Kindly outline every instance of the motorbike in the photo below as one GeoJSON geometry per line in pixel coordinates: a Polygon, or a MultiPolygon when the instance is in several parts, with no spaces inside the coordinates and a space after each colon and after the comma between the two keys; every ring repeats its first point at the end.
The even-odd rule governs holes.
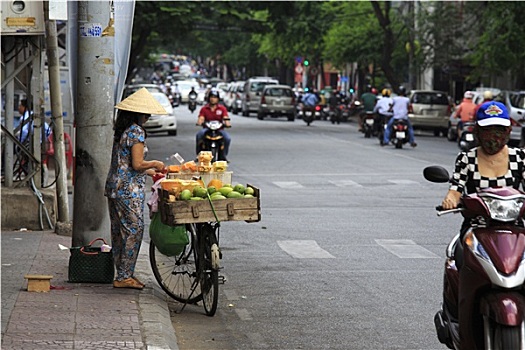
{"type": "Polygon", "coordinates": [[[330,105],[329,108],[328,114],[328,118],[331,122],[333,124],[338,123],[336,124],[340,124],[341,121],[338,109],[338,107],[334,105],[330,105]]]}
{"type": "Polygon", "coordinates": [[[458,140],[458,144],[459,148],[463,151],[466,151],[472,148],[477,146],[477,143],[474,137],[474,130],[476,122],[472,121],[471,122],[467,122],[463,123],[463,129],[461,135],[461,136],[458,140]]]}
{"type": "Polygon", "coordinates": [[[363,122],[363,129],[364,137],[366,138],[370,138],[374,132],[375,114],[372,112],[366,112],[363,122]]]}
{"type": "Polygon", "coordinates": [[[319,105],[315,106],[306,106],[302,104],[298,105],[297,113],[297,117],[302,119],[306,122],[309,127],[314,120],[315,119],[319,119],[320,117],[321,112],[321,108],[319,105]]]}
{"type": "MultiPolygon", "coordinates": [[[[407,144],[409,140],[408,129],[408,124],[406,120],[402,119],[397,119],[393,121],[391,133],[391,138],[390,142],[392,142],[395,146],[395,148],[401,149],[406,142],[407,144]]],[[[389,125],[385,125],[386,128],[389,125]]]]}
{"type": "Polygon", "coordinates": [[[204,122],[203,126],[206,130],[204,136],[200,145],[198,145],[198,150],[197,154],[201,151],[209,151],[212,153],[214,162],[217,160],[222,161],[226,160],[224,153],[224,138],[220,130],[222,130],[224,126],[222,122],[215,120],[204,122]]]}
{"type": "Polygon", "coordinates": [[[348,121],[349,115],[350,117],[350,112],[347,104],[346,103],[342,103],[338,105],[336,114],[339,121],[348,121]]]}
{"type": "MultiPolygon", "coordinates": [[[[451,349],[525,349],[525,229],[522,224],[523,217],[525,213],[525,193],[510,187],[485,188],[477,192],[463,196],[457,209],[443,210],[441,206],[436,207],[439,216],[446,214],[459,212],[470,221],[462,242],[458,233],[448,245],[446,252],[447,257],[444,265],[443,300],[441,308],[434,317],[435,327],[439,341],[451,349]]],[[[438,183],[452,181],[446,169],[438,166],[431,166],[424,169],[424,177],[429,181],[438,183]]]]}
{"type": "Polygon", "coordinates": [[[192,114],[194,112],[197,107],[197,93],[190,93],[188,96],[188,107],[192,114]]]}

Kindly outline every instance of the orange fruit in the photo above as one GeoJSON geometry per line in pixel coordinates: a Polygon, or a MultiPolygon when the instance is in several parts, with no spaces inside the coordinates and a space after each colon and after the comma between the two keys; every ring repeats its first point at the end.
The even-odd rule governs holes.
{"type": "Polygon", "coordinates": [[[217,190],[221,188],[223,185],[222,181],[218,179],[214,179],[210,180],[207,186],[207,187],[214,186],[217,190]]]}

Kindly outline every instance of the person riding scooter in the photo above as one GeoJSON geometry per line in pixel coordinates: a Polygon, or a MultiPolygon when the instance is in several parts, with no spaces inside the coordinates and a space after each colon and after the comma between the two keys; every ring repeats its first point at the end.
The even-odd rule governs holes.
{"type": "Polygon", "coordinates": [[[448,249],[443,292],[443,305],[434,318],[439,340],[451,348],[462,349],[521,349],[524,345],[520,339],[524,338],[523,320],[523,273],[519,263],[523,258],[523,215],[518,206],[523,202],[522,195],[517,190],[522,187],[525,176],[525,150],[507,146],[511,130],[510,116],[504,104],[492,100],[481,105],[477,111],[474,133],[479,145],[461,153],[457,157],[448,192],[442,202],[440,211],[467,210],[460,232],[450,244],[448,249]],[[478,198],[478,206],[472,205],[478,198]],[[516,261],[515,265],[505,262],[516,261]],[[460,201],[463,206],[457,210],[460,201]],[[477,212],[475,208],[485,208],[477,212]]]}
{"type": "MultiPolygon", "coordinates": [[[[197,125],[202,126],[206,122],[214,120],[218,120],[225,125],[223,126],[227,128],[231,127],[230,118],[227,110],[225,106],[219,104],[220,97],[218,89],[212,88],[207,96],[208,103],[200,109],[197,125]]],[[[196,135],[196,154],[198,154],[202,149],[203,140],[206,129],[202,128],[196,135]]],[[[220,131],[224,138],[224,157],[228,157],[229,148],[231,141],[230,135],[223,129],[220,131]]]]}
{"type": "Polygon", "coordinates": [[[391,91],[386,88],[382,90],[382,96],[377,102],[374,108],[373,112],[377,114],[377,123],[374,124],[376,128],[374,131],[378,136],[381,141],[383,139],[384,127],[392,116],[390,109],[393,103],[391,96],[391,91]]]}
{"type": "Polygon", "coordinates": [[[414,133],[412,125],[408,117],[408,113],[410,112],[410,101],[408,97],[406,97],[406,90],[404,86],[400,86],[398,90],[400,94],[392,99],[392,105],[390,110],[393,114],[389,121],[385,130],[384,137],[381,142],[381,146],[386,145],[390,142],[391,131],[393,123],[397,119],[402,119],[407,122],[408,128],[409,141],[412,147],[416,147],[417,145],[414,139],[414,133]]]}

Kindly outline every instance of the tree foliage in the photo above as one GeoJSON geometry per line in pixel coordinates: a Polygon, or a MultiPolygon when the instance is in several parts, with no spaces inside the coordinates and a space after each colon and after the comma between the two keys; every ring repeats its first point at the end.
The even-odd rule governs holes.
{"type": "Polygon", "coordinates": [[[487,76],[509,72],[516,77],[515,85],[523,87],[525,66],[525,27],[521,23],[525,15],[525,3],[509,1],[502,2],[490,1],[444,2],[440,1],[410,2],[369,1],[179,1],[136,1],[130,69],[142,65],[151,53],[165,52],[190,54],[194,57],[210,57],[228,66],[230,72],[243,70],[247,76],[267,72],[272,75],[292,75],[295,56],[308,57],[312,63],[321,67],[325,60],[342,69],[348,62],[357,62],[362,74],[369,74],[380,83],[388,81],[393,87],[407,80],[409,75],[409,57],[418,69],[435,68],[454,79],[454,74],[467,74],[473,82],[487,76]],[[406,9],[411,6],[416,6],[415,17],[406,9]],[[469,67],[461,73],[457,67],[469,67]]]}

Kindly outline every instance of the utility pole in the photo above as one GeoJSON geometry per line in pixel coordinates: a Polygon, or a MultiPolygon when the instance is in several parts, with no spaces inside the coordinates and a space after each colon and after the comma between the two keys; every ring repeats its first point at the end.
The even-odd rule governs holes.
{"type": "Polygon", "coordinates": [[[44,8],[46,28],[47,58],[48,62],[49,82],[53,132],[53,141],[55,152],[55,159],[58,166],[54,171],[58,171],[56,191],[57,196],[58,218],[58,222],[69,224],[69,211],[67,181],[67,171],[65,155],[64,135],[60,81],[60,72],[56,20],[49,20],[49,1],[44,1],[44,8]]]}
{"type": "Polygon", "coordinates": [[[78,74],[77,79],[78,83],[76,121],[76,148],[73,234],[72,245],[77,246],[89,243],[93,239],[100,237],[109,240],[110,236],[110,227],[107,200],[104,196],[104,186],[110,163],[113,132],[114,98],[114,37],[112,9],[112,1],[79,1],[78,6],[78,74]]]}

